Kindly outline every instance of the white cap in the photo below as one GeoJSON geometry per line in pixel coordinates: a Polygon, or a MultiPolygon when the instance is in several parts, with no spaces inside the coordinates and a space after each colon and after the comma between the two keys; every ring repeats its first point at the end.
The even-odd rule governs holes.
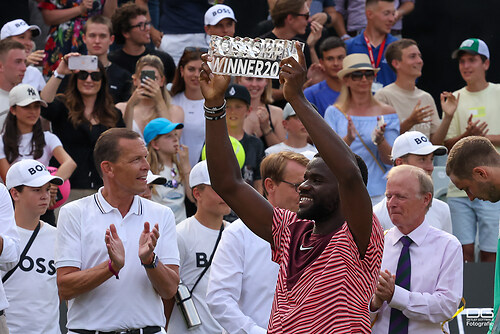
{"type": "Polygon", "coordinates": [[[2,40],[9,37],[23,34],[26,30],[32,30],[33,37],[40,35],[41,31],[39,27],[35,25],[28,25],[24,20],[20,19],[15,20],[11,21],[4,24],[0,32],[0,39],[2,40]]]}
{"type": "Polygon", "coordinates": [[[229,18],[237,22],[233,11],[229,6],[221,4],[217,4],[209,8],[205,14],[204,20],[204,24],[207,25],[215,25],[223,19],[228,18],[229,18]]]}
{"type": "Polygon", "coordinates": [[[47,107],[47,103],[41,99],[39,95],[37,90],[32,86],[28,84],[19,84],[10,90],[9,95],[9,104],[11,107],[15,105],[22,106],[26,106],[34,102],[39,102],[45,107],[47,107]]]}
{"type": "Polygon", "coordinates": [[[208,170],[208,168],[206,160],[197,163],[191,170],[189,177],[189,184],[191,188],[193,188],[198,185],[202,184],[211,185],[210,178],[208,170]]]}
{"type": "Polygon", "coordinates": [[[9,190],[14,187],[22,185],[32,187],[40,187],[49,182],[58,185],[63,185],[63,179],[57,176],[53,176],[42,163],[31,159],[25,159],[13,164],[9,169],[6,176],[6,186],[9,190]]]}
{"type": "Polygon", "coordinates": [[[433,153],[436,155],[445,155],[447,152],[447,148],[443,146],[437,145],[433,145],[427,137],[423,133],[416,131],[408,131],[396,138],[393,145],[392,150],[392,159],[393,161],[397,158],[401,157],[407,154],[422,155],[427,155],[433,153]]]}
{"type": "Polygon", "coordinates": [[[147,176],[147,184],[153,184],[162,185],[166,183],[167,181],[165,177],[158,175],[153,174],[149,169],[147,176]]]}
{"type": "Polygon", "coordinates": [[[296,115],[296,113],[295,111],[290,104],[291,103],[286,103],[285,107],[283,109],[283,119],[285,120],[290,117],[296,115]]]}

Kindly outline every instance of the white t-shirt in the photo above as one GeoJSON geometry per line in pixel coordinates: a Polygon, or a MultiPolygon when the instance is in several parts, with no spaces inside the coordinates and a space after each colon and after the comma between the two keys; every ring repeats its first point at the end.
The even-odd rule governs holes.
{"type": "MultiPolygon", "coordinates": [[[[46,144],[43,151],[43,155],[36,160],[48,167],[49,162],[53,155],[55,148],[62,145],[62,144],[58,137],[49,131],[45,131],[44,134],[46,144]]],[[[21,160],[28,159],[33,159],[33,155],[31,151],[31,141],[33,136],[32,132],[25,134],[21,135],[19,147],[19,156],[13,163],[21,160]]],[[[3,140],[0,140],[0,159],[6,158],[4,150],[4,145],[3,140]]]]}
{"type": "Polygon", "coordinates": [[[184,112],[184,126],[180,140],[181,144],[188,146],[189,150],[189,159],[191,167],[192,167],[199,161],[202,149],[205,142],[205,122],[203,105],[204,103],[204,99],[200,100],[191,100],[187,98],[183,92],[176,95],[172,98],[172,104],[180,106],[184,112]]]}
{"type": "MultiPolygon", "coordinates": [[[[436,228],[452,234],[452,227],[450,211],[448,204],[438,199],[433,198],[432,205],[429,209],[426,215],[426,219],[430,226],[432,226],[436,228]]],[[[387,208],[387,199],[385,196],[382,201],[381,201],[373,207],[373,212],[377,217],[381,225],[384,230],[388,230],[394,226],[389,216],[387,208]]]]}
{"type": "MultiPolygon", "coordinates": [[[[46,223],[42,223],[40,230],[29,250],[19,266],[8,280],[3,284],[10,306],[5,312],[10,334],[60,334],[59,319],[59,299],[56,279],[55,256],[55,247],[57,232],[56,228],[46,223]]],[[[21,249],[25,247],[31,236],[33,231],[18,227],[17,228],[20,237],[21,249]]],[[[2,278],[7,272],[1,271],[2,278]]]]}
{"type": "Polygon", "coordinates": [[[176,223],[177,224],[187,218],[184,201],[185,197],[185,188],[179,181],[179,172],[175,163],[171,169],[167,165],[159,174],[167,179],[167,182],[163,185],[155,185],[152,200],[157,203],[167,206],[173,211],[176,223]],[[172,176],[172,169],[175,171],[176,177],[172,176]]]}
{"type": "Polygon", "coordinates": [[[0,133],[4,132],[3,131],[3,126],[6,118],[8,114],[10,108],[9,105],[9,92],[6,91],[0,88],[0,133]]]}
{"type": "Polygon", "coordinates": [[[264,151],[266,156],[273,153],[278,153],[284,151],[289,151],[297,153],[303,153],[309,151],[316,153],[317,153],[317,149],[312,145],[308,143],[304,147],[298,148],[292,147],[287,145],[283,142],[282,142],[269,147],[264,151]]]}
{"type": "Polygon", "coordinates": [[[29,84],[35,88],[36,90],[40,92],[45,87],[46,83],[40,70],[39,70],[35,67],[31,66],[27,66],[26,69],[22,82],[24,84],[29,84]]]}
{"type": "MultiPolygon", "coordinates": [[[[180,261],[180,278],[187,287],[191,290],[210,258],[220,231],[203,226],[193,215],[176,226],[180,261]]],[[[210,267],[200,281],[193,292],[192,298],[194,302],[202,323],[202,325],[189,331],[189,333],[204,334],[213,334],[222,332],[222,328],[212,316],[205,301],[206,297],[207,285],[210,273],[210,267]]],[[[168,329],[167,333],[173,334],[184,333],[188,331],[183,317],[176,304],[173,309],[168,325],[168,329]]]]}

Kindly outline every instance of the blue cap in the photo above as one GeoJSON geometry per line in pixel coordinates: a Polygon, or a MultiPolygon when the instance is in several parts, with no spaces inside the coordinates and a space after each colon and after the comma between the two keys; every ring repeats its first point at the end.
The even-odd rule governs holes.
{"type": "Polygon", "coordinates": [[[182,123],[173,123],[167,119],[163,118],[156,118],[149,122],[146,126],[144,130],[144,138],[147,146],[156,136],[170,133],[175,129],[181,129],[184,127],[182,123]]]}

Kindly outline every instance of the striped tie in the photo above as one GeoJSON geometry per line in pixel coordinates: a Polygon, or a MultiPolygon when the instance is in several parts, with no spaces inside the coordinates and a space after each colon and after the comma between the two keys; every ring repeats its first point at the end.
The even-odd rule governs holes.
{"type": "MultiPolygon", "coordinates": [[[[403,246],[398,262],[395,281],[395,284],[409,291],[410,291],[411,272],[411,261],[410,256],[409,247],[412,242],[411,238],[407,236],[403,236],[400,240],[402,242],[403,246]]],[[[389,330],[388,334],[408,334],[408,325],[409,319],[399,310],[391,307],[391,312],[389,330]]]]}

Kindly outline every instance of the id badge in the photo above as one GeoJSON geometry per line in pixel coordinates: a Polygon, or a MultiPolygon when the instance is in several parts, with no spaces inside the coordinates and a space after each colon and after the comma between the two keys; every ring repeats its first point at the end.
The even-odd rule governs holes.
{"type": "Polygon", "coordinates": [[[372,84],[372,94],[374,94],[379,91],[379,90],[383,88],[383,84],[381,83],[375,82],[375,80],[372,84]]]}

